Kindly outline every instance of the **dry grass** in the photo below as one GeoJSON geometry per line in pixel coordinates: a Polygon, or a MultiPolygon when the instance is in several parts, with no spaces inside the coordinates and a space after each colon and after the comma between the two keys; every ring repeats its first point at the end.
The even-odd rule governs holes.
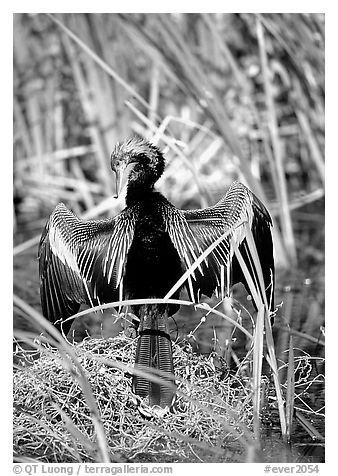
{"type": "MultiPolygon", "coordinates": [[[[225,368],[216,368],[212,356],[206,357],[194,355],[188,346],[174,345],[174,361],[178,383],[178,395],[173,412],[164,412],[148,407],[137,406],[130,388],[130,376],[127,372],[128,366],[132,366],[135,349],[135,341],[122,335],[109,339],[87,339],[73,348],[91,387],[99,409],[112,460],[124,460],[141,461],[144,454],[151,461],[169,460],[182,461],[227,460],[227,448],[231,447],[233,452],[238,452],[238,457],[243,459],[248,446],[255,446],[250,429],[252,425],[251,381],[229,376],[225,368]],[[126,370],[114,368],[115,360],[126,366],[126,370]]],[[[35,359],[17,348],[20,368],[14,374],[14,451],[15,457],[24,456],[52,462],[97,461],[98,453],[97,443],[89,409],[86,403],[81,386],[76,378],[77,369],[65,363],[58,350],[45,345],[40,348],[40,357],[35,359]]]]}
{"type": "MultiPolygon", "coordinates": [[[[136,340],[126,337],[123,333],[116,337],[107,339],[87,338],[79,344],[72,345],[62,338],[42,316],[16,297],[15,301],[22,311],[48,332],[50,337],[31,338],[35,334],[17,331],[16,352],[16,370],[14,374],[14,455],[17,460],[32,457],[40,461],[57,462],[88,461],[142,461],[251,462],[268,460],[269,456],[262,456],[261,450],[266,444],[263,436],[272,424],[275,428],[274,441],[281,430],[285,440],[294,441],[296,434],[292,425],[293,407],[296,420],[317,445],[323,445],[323,436],[317,426],[324,417],[324,409],[315,395],[323,389],[324,377],[321,371],[324,359],[315,359],[303,352],[294,357],[289,348],[287,361],[273,361],[275,350],[271,334],[265,345],[262,333],[263,322],[253,322],[252,335],[237,322],[237,331],[242,332],[252,342],[245,358],[239,358],[229,346],[228,352],[222,360],[215,351],[207,357],[195,354],[187,340],[174,345],[174,361],[176,378],[178,383],[177,401],[172,412],[147,406],[140,398],[133,395],[130,388],[131,374],[136,371],[133,366],[136,340]],[[257,349],[264,345],[264,355],[272,370],[263,373],[257,362],[263,356],[257,349]],[[237,364],[237,370],[230,370],[227,364],[230,356],[237,364]],[[34,350],[23,350],[22,343],[29,344],[34,350]]],[[[231,322],[231,318],[203,304],[197,306],[205,309],[207,317],[214,312],[231,322]]],[[[284,461],[296,461],[288,453],[284,461]]],[[[272,332],[266,327],[267,336],[272,332]]]]}

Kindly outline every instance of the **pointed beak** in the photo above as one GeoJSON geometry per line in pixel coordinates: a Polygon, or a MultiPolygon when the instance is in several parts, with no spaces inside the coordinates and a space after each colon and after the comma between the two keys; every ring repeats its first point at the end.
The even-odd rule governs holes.
{"type": "Polygon", "coordinates": [[[135,164],[135,163],[120,162],[117,166],[116,164],[114,170],[116,177],[116,193],[114,197],[114,198],[118,198],[124,186],[128,179],[129,175],[135,164]]]}
{"type": "Polygon", "coordinates": [[[126,167],[121,165],[120,167],[115,170],[116,180],[116,192],[114,198],[118,198],[121,192],[123,184],[124,172],[126,167]]]}

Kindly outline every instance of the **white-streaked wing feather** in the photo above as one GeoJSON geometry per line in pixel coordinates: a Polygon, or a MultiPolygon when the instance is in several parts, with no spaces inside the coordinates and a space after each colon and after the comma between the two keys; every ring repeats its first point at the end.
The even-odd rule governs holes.
{"type": "Polygon", "coordinates": [[[130,211],[124,212],[112,219],[102,220],[83,221],[79,219],[63,204],[59,204],[52,213],[41,238],[39,249],[39,266],[42,307],[44,315],[54,322],[61,317],[64,319],[76,312],[81,302],[86,302],[93,306],[99,303],[109,302],[119,297],[119,286],[122,280],[128,252],[133,238],[135,222],[135,216],[130,211]]]}
{"type": "Polygon", "coordinates": [[[265,244],[269,250],[265,265],[265,275],[270,272],[270,266],[273,270],[273,258],[271,232],[271,219],[266,209],[250,190],[240,183],[234,182],[224,197],[214,206],[198,210],[175,210],[175,220],[169,221],[168,232],[181,258],[184,272],[189,268],[196,255],[200,256],[211,245],[225,233],[229,232],[225,238],[204,259],[199,270],[195,270],[192,283],[187,284],[188,291],[191,297],[196,300],[201,293],[210,296],[214,291],[221,296],[229,293],[230,285],[240,281],[244,282],[243,277],[235,262],[235,273],[230,269],[234,258],[234,252],[231,245],[231,239],[240,247],[245,243],[246,229],[244,225],[247,222],[254,233],[256,244],[263,251],[265,244]],[[174,229],[174,225],[179,227],[180,234],[174,229]],[[257,223],[260,230],[257,234],[257,223]],[[191,285],[194,289],[194,293],[191,292],[191,285]],[[259,243],[262,238],[263,243],[259,243]]]}

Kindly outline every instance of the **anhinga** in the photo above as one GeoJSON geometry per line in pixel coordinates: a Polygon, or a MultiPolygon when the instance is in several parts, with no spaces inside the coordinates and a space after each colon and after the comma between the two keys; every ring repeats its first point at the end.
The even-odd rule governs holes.
{"type": "MultiPolygon", "coordinates": [[[[44,315],[61,330],[61,321],[77,313],[82,302],[92,306],[116,301],[120,299],[163,298],[179,279],[204,251],[227,231],[226,236],[199,265],[184,283],[192,301],[197,302],[202,294],[209,296],[222,285],[229,286],[239,282],[247,284],[234,252],[231,239],[235,240],[250,270],[254,273],[249,257],[244,222],[249,223],[258,253],[263,273],[267,301],[274,309],[273,294],[274,264],[271,230],[272,222],[267,209],[250,190],[240,183],[234,182],[224,197],[214,206],[197,210],[179,210],[161,194],[154,190],[154,185],[164,171],[165,161],[159,149],[143,139],[131,138],[117,145],[111,155],[111,166],[116,175],[117,194],[121,188],[122,178],[128,172],[128,179],[125,209],[112,219],[84,221],[79,219],[62,203],[58,204],[51,215],[42,235],[39,248],[39,265],[42,309],[44,315]]],[[[178,311],[179,304],[145,304],[132,307],[132,311],[139,319],[137,348],[135,362],[142,368],[160,369],[163,384],[151,382],[144,377],[133,375],[133,390],[135,394],[146,397],[151,405],[170,406],[175,397],[171,339],[168,328],[168,318],[178,311]]],[[[72,321],[68,320],[63,327],[65,334],[69,331],[72,321]]],[[[180,294],[179,288],[171,298],[178,299],[180,294]]]]}

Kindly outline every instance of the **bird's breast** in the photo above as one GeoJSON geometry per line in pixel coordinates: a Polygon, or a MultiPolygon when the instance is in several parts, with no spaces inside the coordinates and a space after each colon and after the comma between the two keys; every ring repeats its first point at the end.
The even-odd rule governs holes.
{"type": "Polygon", "coordinates": [[[163,297],[177,281],[182,273],[180,260],[177,252],[166,230],[165,218],[159,209],[149,207],[145,210],[140,210],[135,226],[134,237],[128,254],[125,277],[125,282],[129,295],[135,298],[163,297]]]}

